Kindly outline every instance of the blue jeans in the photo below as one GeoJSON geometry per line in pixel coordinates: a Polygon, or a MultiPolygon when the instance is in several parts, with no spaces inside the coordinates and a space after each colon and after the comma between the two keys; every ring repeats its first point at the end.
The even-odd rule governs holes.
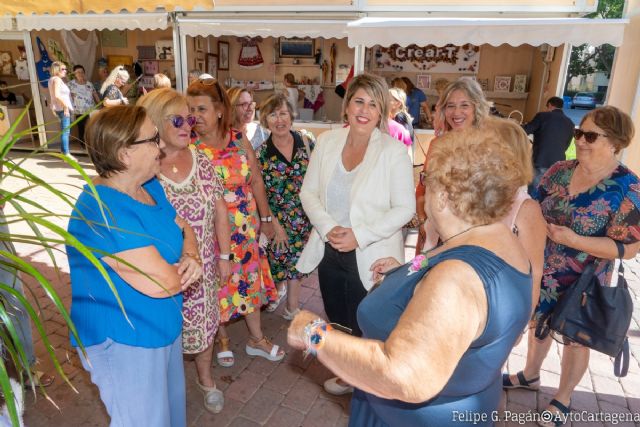
{"type": "Polygon", "coordinates": [[[90,373],[92,382],[97,385],[101,398],[111,418],[110,426],[186,427],[186,396],[182,350],[182,336],[180,335],[173,343],[161,348],[147,348],[131,346],[118,343],[109,338],[102,343],[90,346],[85,348],[91,366],[78,348],[82,366],[90,373]]]}
{"type": "Polygon", "coordinates": [[[60,121],[61,127],[61,152],[64,154],[69,154],[70,150],[69,146],[70,142],[70,130],[71,116],[65,116],[63,111],[55,111],[60,121]]]}
{"type": "MultiPolygon", "coordinates": [[[[35,364],[35,358],[30,320],[30,318],[26,310],[15,296],[4,290],[0,289],[0,292],[5,300],[7,313],[13,324],[21,341],[29,365],[35,364]]],[[[0,284],[12,289],[24,296],[23,283],[16,270],[4,264],[0,264],[0,284]]],[[[9,231],[3,211],[0,208],[0,232],[9,236],[9,231]]],[[[0,243],[0,250],[15,254],[15,250],[11,242],[6,239],[0,243]]]]}

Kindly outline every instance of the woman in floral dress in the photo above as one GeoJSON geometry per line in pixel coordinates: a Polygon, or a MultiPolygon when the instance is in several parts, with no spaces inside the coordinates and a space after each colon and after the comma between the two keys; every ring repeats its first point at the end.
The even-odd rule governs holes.
{"type": "Polygon", "coordinates": [[[268,251],[271,271],[278,288],[278,294],[287,294],[287,305],[282,316],[289,321],[299,312],[299,297],[302,278],[307,276],[296,270],[295,266],[311,232],[311,225],[303,209],[299,196],[310,155],[310,142],[300,133],[291,131],[293,119],[293,109],[284,94],[276,94],[265,100],[261,107],[261,125],[271,131],[271,135],[258,151],[258,159],[261,166],[270,207],[277,218],[274,240],[268,251]]]}
{"type": "MultiPolygon", "coordinates": [[[[261,231],[269,238],[273,236],[273,224],[255,154],[249,143],[244,141],[240,133],[231,129],[232,114],[229,99],[216,79],[200,79],[190,84],[187,90],[187,98],[191,112],[197,119],[195,129],[198,135],[196,146],[207,155],[223,185],[231,230],[231,273],[229,279],[219,288],[218,295],[221,312],[221,322],[225,323],[235,318],[244,317],[250,334],[249,341],[244,348],[249,356],[260,356],[272,361],[280,361],[284,356],[284,351],[269,341],[262,331],[260,317],[260,308],[274,298],[276,293],[266,256],[258,243],[261,231]]],[[[222,350],[218,355],[219,364],[230,367],[233,363],[233,356],[228,347],[228,337],[222,325],[219,333],[222,350]]]]}
{"type": "Polygon", "coordinates": [[[198,377],[197,384],[204,394],[204,404],[206,409],[213,413],[219,413],[223,408],[224,399],[221,391],[217,390],[211,371],[214,339],[220,323],[219,307],[217,293],[221,280],[225,281],[230,273],[230,261],[221,259],[220,254],[230,254],[230,234],[226,205],[222,197],[223,189],[208,158],[204,154],[189,146],[191,129],[195,123],[195,117],[190,115],[185,97],[171,88],[153,90],[141,98],[137,104],[144,107],[157,128],[161,139],[165,142],[160,167],[160,180],[168,199],[179,215],[187,221],[196,234],[199,250],[195,257],[203,262],[203,277],[183,293],[183,353],[194,354],[198,377]]]}
{"type": "MultiPolygon", "coordinates": [[[[623,243],[625,260],[635,257],[640,247],[640,179],[617,160],[617,154],[631,143],[634,131],[630,117],[616,108],[608,106],[589,111],[575,131],[577,159],[555,163],[543,176],[534,196],[540,202],[543,214],[548,224],[544,268],[539,301],[534,314],[534,326],[554,311],[566,290],[576,282],[587,265],[597,261],[596,271],[603,286],[611,286],[618,252],[614,240],[623,243]]],[[[559,387],[547,410],[554,420],[540,425],[560,426],[566,418],[558,414],[568,414],[572,393],[589,366],[589,348],[564,339],[559,387]]],[[[538,390],[540,386],[540,369],[551,345],[551,337],[538,341],[530,331],[529,336],[527,360],[524,370],[514,375],[503,377],[503,387],[538,390]]]]}

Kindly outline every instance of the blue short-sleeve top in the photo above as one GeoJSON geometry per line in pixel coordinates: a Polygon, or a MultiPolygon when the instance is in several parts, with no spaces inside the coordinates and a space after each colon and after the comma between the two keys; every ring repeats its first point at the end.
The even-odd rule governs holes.
{"type": "MultiPolygon", "coordinates": [[[[108,273],[123,304],[129,320],[128,322],[107,282],[93,264],[72,246],[66,245],[71,274],[72,301],[71,316],[83,345],[88,346],[98,344],[109,338],[121,344],[149,348],[165,347],[175,341],[182,329],[182,294],[160,298],[152,298],[133,288],[102,260],[104,253],[114,254],[131,249],[154,246],[169,265],[179,261],[182,250],[183,238],[181,230],[175,222],[176,212],[167,199],[159,182],[155,178],[142,185],[156,202],[156,205],[148,205],[137,201],[126,194],[104,185],[96,185],[101,205],[86,185],[77,201],[68,226],[69,233],[92,250],[108,273]]],[[[77,346],[77,342],[72,335],[72,345],[77,346]]]]}

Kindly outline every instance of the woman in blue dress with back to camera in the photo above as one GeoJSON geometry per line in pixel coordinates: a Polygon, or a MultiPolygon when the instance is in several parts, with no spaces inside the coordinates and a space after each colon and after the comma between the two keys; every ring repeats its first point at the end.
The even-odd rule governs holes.
{"type": "Polygon", "coordinates": [[[426,209],[444,243],[426,255],[420,255],[404,266],[392,258],[384,258],[375,262],[371,268],[375,278],[386,273],[384,281],[370,292],[358,307],[358,322],[364,337],[356,338],[336,330],[312,312],[304,311],[296,316],[287,332],[291,346],[317,354],[319,361],[356,388],[352,399],[349,425],[355,427],[475,425],[493,425],[492,412],[498,409],[501,393],[501,368],[529,318],[532,281],[529,262],[515,235],[500,220],[509,211],[514,196],[522,180],[519,160],[507,144],[500,143],[497,133],[487,130],[469,129],[444,135],[441,143],[434,146],[426,174],[426,209]],[[472,414],[488,414],[480,420],[465,415],[472,414]]]}

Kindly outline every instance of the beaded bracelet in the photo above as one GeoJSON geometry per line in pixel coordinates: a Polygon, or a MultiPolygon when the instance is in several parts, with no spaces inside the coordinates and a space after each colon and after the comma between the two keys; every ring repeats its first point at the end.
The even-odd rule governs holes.
{"type": "Polygon", "coordinates": [[[327,332],[333,330],[332,326],[323,320],[318,318],[310,322],[305,326],[304,331],[306,347],[304,354],[306,355],[311,354],[315,356],[317,355],[318,350],[322,348],[325,342],[325,336],[327,332]]]}

